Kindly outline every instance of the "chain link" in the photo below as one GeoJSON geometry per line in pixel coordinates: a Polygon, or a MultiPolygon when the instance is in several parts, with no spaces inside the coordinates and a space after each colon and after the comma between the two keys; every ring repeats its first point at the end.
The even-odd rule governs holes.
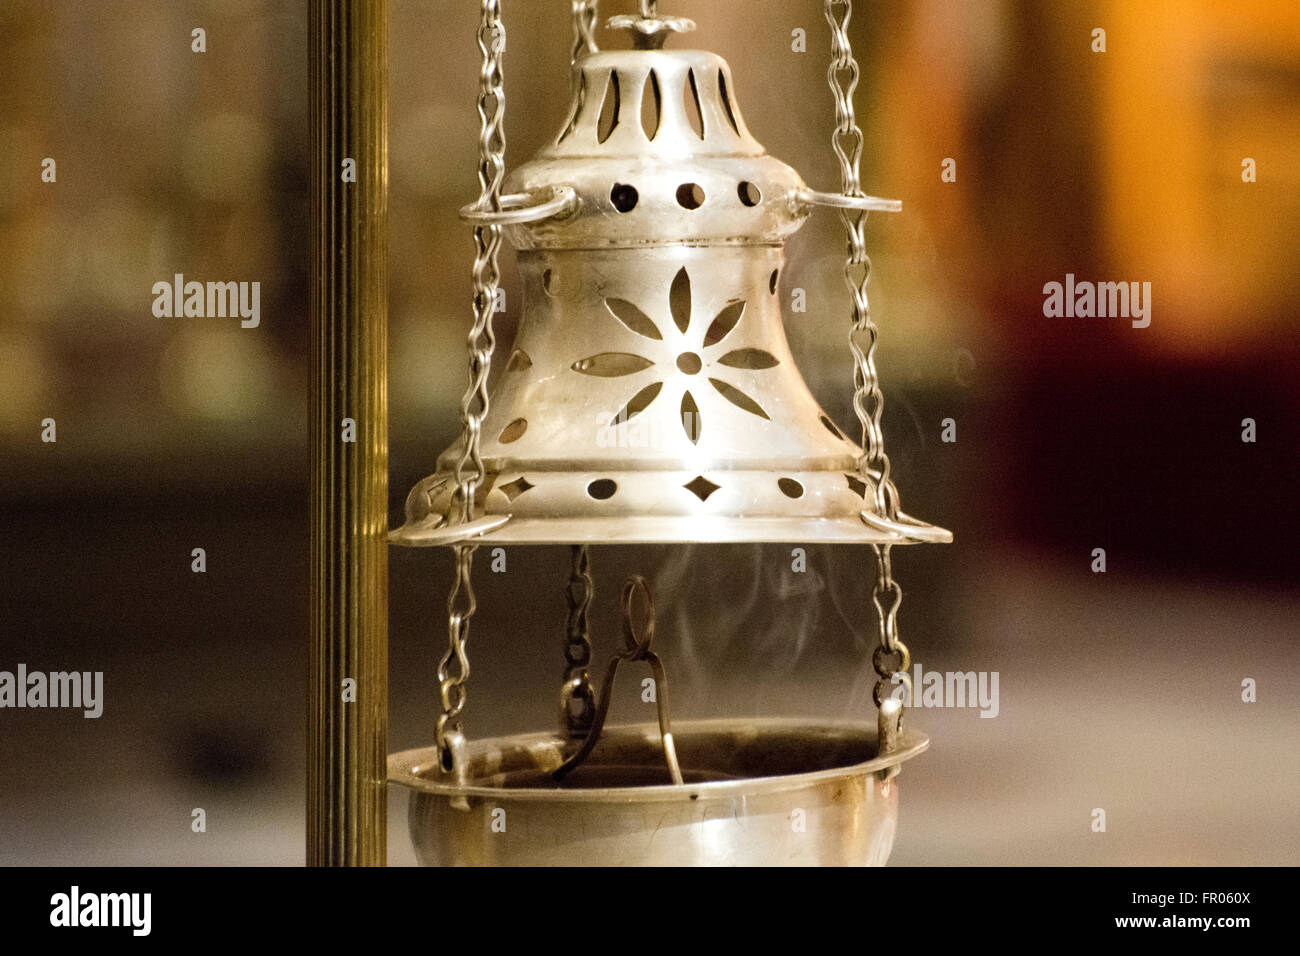
{"type": "Polygon", "coordinates": [[[470,666],[467,649],[471,619],[476,610],[476,600],[471,580],[472,558],[476,545],[460,545],[455,548],[455,579],[448,603],[448,625],[449,647],[437,670],[440,692],[441,709],[436,726],[436,741],[443,754],[447,753],[448,732],[461,730],[461,717],[467,697],[466,684],[470,675],[470,666]]]}
{"type": "MultiPolygon", "coordinates": [[[[839,212],[847,234],[847,255],[843,274],[852,299],[852,324],[849,341],[854,363],[854,411],[861,426],[863,454],[858,463],[860,472],[870,480],[878,512],[896,521],[899,511],[898,495],[890,477],[890,460],[885,452],[882,427],[883,395],[874,358],[880,332],[872,319],[867,290],[872,268],[864,237],[868,212],[843,209],[839,212]]],[[[825,0],[825,15],[832,32],[832,55],[827,78],[835,102],[836,126],[831,143],[840,166],[843,194],[863,197],[859,173],[865,137],[856,120],[853,98],[862,72],[853,54],[848,29],[852,14],[852,0],[825,0]]],[[[890,545],[875,545],[877,572],[872,598],[879,625],[879,645],[871,660],[879,678],[872,696],[878,707],[895,674],[908,686],[906,701],[911,701],[909,650],[897,635],[897,615],[903,592],[893,579],[890,545]]]]}
{"type": "MultiPolygon", "coordinates": [[[[481,425],[488,408],[487,384],[495,338],[491,324],[500,277],[498,258],[502,240],[502,227],[484,223],[474,228],[476,254],[472,276],[474,320],[467,342],[469,358],[469,384],[460,406],[463,434],[453,473],[454,487],[448,522],[465,523],[472,519],[476,492],[487,476],[480,452],[481,425]]],[[[479,155],[480,209],[498,210],[505,170],[504,97],[502,58],[505,48],[505,30],[500,18],[500,0],[482,0],[477,40],[482,59],[478,103],[480,120],[479,155]]],[[[437,670],[441,709],[436,728],[437,743],[447,764],[449,733],[459,732],[470,668],[466,651],[471,619],[477,607],[471,577],[474,545],[460,545],[455,548],[456,577],[448,602],[449,647],[437,670]]]]}
{"type": "Polygon", "coordinates": [[[566,589],[566,598],[568,606],[567,639],[565,654],[566,663],[565,678],[566,682],[580,676],[586,682],[592,651],[589,632],[588,615],[593,598],[594,584],[590,571],[587,545],[573,545],[572,550],[572,563],[570,580],[566,589]]]}
{"type": "Polygon", "coordinates": [[[597,18],[597,0],[571,0],[572,8],[573,43],[570,63],[574,63],[583,56],[598,52],[594,34],[597,18]]]}
{"type": "Polygon", "coordinates": [[[589,670],[592,654],[588,617],[594,594],[594,584],[589,565],[589,554],[587,545],[573,545],[571,549],[572,560],[570,577],[565,593],[568,609],[565,652],[566,665],[561,693],[560,714],[561,731],[571,738],[583,737],[589,730],[595,715],[596,701],[589,670]]]}
{"type": "MultiPolygon", "coordinates": [[[[475,493],[486,477],[480,453],[481,426],[488,407],[487,382],[495,339],[492,323],[500,274],[498,259],[502,241],[502,226],[482,223],[474,228],[476,255],[473,271],[473,293],[474,321],[467,340],[470,382],[459,406],[463,428],[460,454],[455,463],[451,521],[468,522],[472,517],[475,493]],[[467,465],[472,473],[464,474],[467,465]]],[[[499,211],[501,188],[505,173],[504,96],[502,62],[506,33],[500,19],[500,0],[482,0],[482,16],[476,39],[482,56],[478,105],[481,127],[479,142],[479,167],[480,197],[476,206],[484,210],[499,211]]]]}

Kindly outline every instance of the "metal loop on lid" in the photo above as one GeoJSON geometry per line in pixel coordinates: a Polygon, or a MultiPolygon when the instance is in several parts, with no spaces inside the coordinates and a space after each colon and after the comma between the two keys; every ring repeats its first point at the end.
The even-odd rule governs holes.
{"type": "Polygon", "coordinates": [[[804,189],[794,193],[792,197],[796,203],[806,206],[819,206],[860,211],[900,212],[902,208],[902,201],[870,196],[853,196],[842,193],[830,193],[804,189]]]}
{"type": "Polygon", "coordinates": [[[576,191],[568,185],[560,185],[533,192],[500,195],[500,210],[485,209],[478,203],[467,205],[459,211],[460,218],[478,225],[517,225],[567,215],[574,211],[578,202],[576,191]]]}
{"type": "Polygon", "coordinates": [[[885,533],[899,536],[904,542],[921,543],[951,543],[953,535],[950,531],[921,522],[900,513],[899,520],[892,520],[881,515],[864,510],[860,516],[863,523],[874,530],[885,533]]]}

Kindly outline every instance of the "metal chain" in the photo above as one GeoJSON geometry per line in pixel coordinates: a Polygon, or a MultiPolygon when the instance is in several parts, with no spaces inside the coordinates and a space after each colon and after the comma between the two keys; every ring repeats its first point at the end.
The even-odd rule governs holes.
{"type": "Polygon", "coordinates": [[[571,0],[572,7],[573,40],[571,63],[574,63],[583,56],[598,52],[594,34],[597,18],[597,0],[571,0]]]}
{"type": "Polygon", "coordinates": [[[584,735],[590,727],[594,713],[595,699],[589,672],[592,653],[588,617],[594,594],[594,584],[589,565],[589,554],[587,545],[573,545],[571,549],[572,560],[570,577],[565,593],[568,609],[565,654],[566,665],[562,687],[560,715],[561,729],[571,737],[584,735]]]}
{"type": "MultiPolygon", "coordinates": [[[[859,471],[870,480],[878,512],[892,520],[898,519],[899,497],[890,477],[890,460],[885,452],[882,427],[883,397],[875,362],[879,331],[872,318],[867,291],[871,269],[865,241],[866,211],[840,210],[848,241],[844,277],[852,297],[853,319],[849,340],[854,362],[854,410],[861,426],[863,453],[858,463],[859,471]]],[[[856,120],[853,101],[861,70],[852,52],[848,29],[852,14],[852,0],[825,0],[825,15],[832,32],[832,56],[827,75],[836,110],[836,126],[831,142],[840,166],[843,194],[862,197],[859,168],[865,139],[856,120]]],[[[879,678],[872,696],[878,707],[896,672],[908,687],[906,701],[911,701],[910,654],[897,633],[897,615],[903,592],[892,576],[890,545],[873,545],[877,560],[877,573],[872,599],[879,623],[880,645],[873,654],[873,665],[879,678]]]]}
{"type": "Polygon", "coordinates": [[[467,650],[471,619],[476,610],[476,599],[471,580],[472,558],[476,545],[460,545],[455,548],[455,580],[448,602],[448,627],[449,647],[437,669],[441,709],[436,726],[436,740],[444,762],[444,769],[450,770],[449,733],[461,731],[461,718],[467,697],[466,684],[470,675],[470,666],[467,650]]]}
{"type": "Polygon", "coordinates": [[[590,571],[587,545],[573,545],[572,550],[572,563],[570,580],[566,592],[568,615],[565,681],[581,676],[585,679],[590,662],[592,650],[589,633],[588,617],[593,598],[594,584],[590,571]]]}
{"type": "MultiPolygon", "coordinates": [[[[503,232],[499,225],[481,224],[474,228],[476,254],[473,272],[474,321],[467,341],[470,382],[459,407],[463,429],[460,453],[454,465],[454,488],[448,521],[464,523],[472,519],[476,492],[487,476],[480,452],[481,425],[488,408],[487,384],[495,338],[491,324],[500,277],[498,258],[503,232]]],[[[502,63],[506,34],[500,18],[500,0],[483,0],[477,40],[482,59],[478,103],[480,120],[479,155],[480,209],[499,210],[505,170],[503,121],[505,104],[502,63]]],[[[471,577],[474,544],[455,547],[456,574],[448,605],[449,647],[438,668],[441,710],[436,727],[436,738],[446,768],[451,770],[449,736],[452,731],[459,733],[470,668],[466,651],[471,619],[477,607],[471,577]]]]}
{"type": "MultiPolygon", "coordinates": [[[[472,516],[475,492],[486,476],[480,453],[481,424],[488,407],[487,382],[495,339],[492,322],[500,276],[498,257],[502,241],[502,226],[482,223],[474,228],[476,255],[473,271],[474,321],[467,340],[470,383],[459,406],[463,428],[461,452],[454,465],[453,520],[468,522],[472,516]],[[465,466],[470,465],[473,473],[465,475],[465,466]]],[[[476,206],[484,210],[498,211],[505,172],[503,119],[505,104],[502,64],[506,33],[500,19],[500,0],[482,0],[482,17],[477,37],[482,59],[478,105],[481,127],[479,142],[479,168],[480,196],[476,206]]]]}

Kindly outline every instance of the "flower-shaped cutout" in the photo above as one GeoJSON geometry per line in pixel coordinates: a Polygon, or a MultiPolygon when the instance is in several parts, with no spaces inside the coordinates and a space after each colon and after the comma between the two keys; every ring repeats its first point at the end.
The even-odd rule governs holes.
{"type": "MultiPolygon", "coordinates": [[[[628,376],[655,367],[661,376],[632,395],[611,422],[613,427],[645,411],[662,393],[671,367],[684,376],[702,376],[717,393],[737,408],[762,419],[771,420],[761,405],[734,382],[728,382],[726,369],[761,370],[777,367],[779,360],[769,352],[756,348],[736,348],[723,351],[724,342],[738,325],[746,309],[746,301],[740,298],[727,304],[707,325],[693,320],[692,282],[685,266],[676,273],[669,290],[669,314],[673,323],[662,327],[633,302],[611,297],[604,300],[609,313],[630,331],[645,340],[645,349],[653,358],[629,352],[600,352],[572,363],[572,370],[586,375],[609,378],[628,376]]],[[[696,398],[689,384],[682,391],[678,411],[684,433],[691,442],[697,444],[703,432],[703,421],[696,398]]]]}

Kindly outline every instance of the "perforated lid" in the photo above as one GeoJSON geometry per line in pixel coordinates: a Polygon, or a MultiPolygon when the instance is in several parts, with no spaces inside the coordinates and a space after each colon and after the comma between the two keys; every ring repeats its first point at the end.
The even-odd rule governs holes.
{"type": "Polygon", "coordinates": [[[730,69],[723,59],[706,51],[634,50],[591,54],[575,63],[569,116],[552,143],[507,178],[506,189],[513,194],[568,185],[576,190],[580,205],[567,217],[511,227],[510,238],[518,248],[632,247],[649,244],[777,244],[802,224],[809,210],[794,197],[806,186],[792,167],[768,155],[747,129],[735,99],[730,69]]]}

